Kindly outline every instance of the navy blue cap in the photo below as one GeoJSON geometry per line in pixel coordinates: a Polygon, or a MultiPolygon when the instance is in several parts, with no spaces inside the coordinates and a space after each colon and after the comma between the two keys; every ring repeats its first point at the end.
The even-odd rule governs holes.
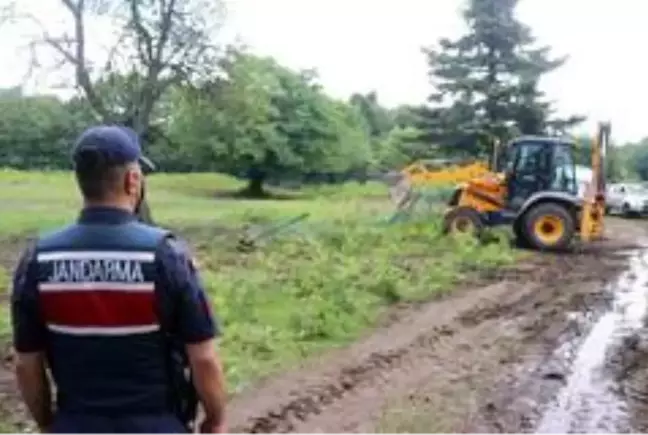
{"type": "Polygon", "coordinates": [[[81,134],[74,145],[73,158],[77,165],[82,163],[78,157],[89,151],[93,151],[96,155],[100,155],[105,161],[111,164],[124,164],[137,161],[141,164],[144,171],[149,172],[155,169],[154,164],[147,158],[142,153],[140,141],[135,131],[129,128],[115,125],[102,125],[89,128],[81,134]]]}

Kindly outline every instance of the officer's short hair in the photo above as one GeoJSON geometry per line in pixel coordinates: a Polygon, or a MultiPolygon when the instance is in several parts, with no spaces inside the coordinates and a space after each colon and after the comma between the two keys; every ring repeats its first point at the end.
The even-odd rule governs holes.
{"type": "Polygon", "coordinates": [[[103,200],[112,192],[114,192],[126,169],[126,164],[118,164],[107,161],[102,154],[93,150],[83,150],[75,155],[75,173],[78,185],[84,198],[91,200],[103,200]]]}

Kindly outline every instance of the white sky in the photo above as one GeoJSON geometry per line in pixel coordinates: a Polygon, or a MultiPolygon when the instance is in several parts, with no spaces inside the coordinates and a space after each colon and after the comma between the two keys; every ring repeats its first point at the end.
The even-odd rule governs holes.
{"type": "MultiPolygon", "coordinates": [[[[421,103],[431,91],[427,76],[427,67],[420,47],[432,45],[442,36],[451,36],[460,32],[462,24],[458,12],[463,3],[459,0],[228,0],[228,38],[237,35],[256,52],[274,56],[282,63],[293,68],[316,68],[327,91],[335,96],[344,98],[353,92],[376,90],[382,103],[392,106],[403,103],[421,103]]],[[[540,43],[552,45],[555,55],[570,55],[567,64],[547,78],[543,86],[562,114],[581,113],[590,118],[585,127],[593,131],[598,120],[611,119],[617,141],[635,140],[648,135],[648,124],[644,107],[648,102],[648,62],[644,61],[642,46],[648,39],[648,27],[644,24],[648,13],[648,0],[521,0],[518,12],[521,19],[531,26],[540,43]]],[[[0,69],[0,88],[19,83],[25,70],[26,58],[15,52],[25,28],[0,29],[0,53],[7,54],[2,64],[14,66],[0,69]]],[[[62,16],[58,0],[20,0],[22,6],[37,10],[39,18],[49,26],[62,16]]],[[[94,28],[98,39],[110,38],[109,30],[99,25],[94,28]]]]}

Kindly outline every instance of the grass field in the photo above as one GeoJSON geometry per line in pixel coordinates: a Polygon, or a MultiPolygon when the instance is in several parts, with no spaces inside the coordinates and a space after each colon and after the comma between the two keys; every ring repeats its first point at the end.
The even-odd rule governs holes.
{"type": "MultiPolygon", "coordinates": [[[[376,321],[385,308],[396,303],[430,298],[451,290],[455,281],[477,269],[495,267],[513,260],[513,253],[505,242],[483,245],[469,239],[446,238],[441,235],[439,215],[422,210],[416,218],[404,223],[388,225],[386,220],[394,210],[387,198],[387,188],[379,184],[331,186],[312,188],[287,194],[291,199],[254,201],[219,198],[216,193],[241,188],[241,182],[222,175],[192,174],[188,175],[155,175],[150,178],[149,196],[155,220],[161,225],[175,230],[190,241],[202,272],[202,278],[224,327],[224,336],[221,344],[232,391],[237,390],[256,378],[323,349],[347,343],[376,321]],[[244,227],[297,216],[302,213],[310,213],[310,217],[251,253],[240,253],[235,246],[244,227]]],[[[71,173],[47,173],[0,171],[0,238],[4,245],[0,257],[0,285],[8,288],[10,274],[23,237],[67,223],[77,215],[80,202],[71,173]]],[[[7,333],[9,328],[7,309],[3,306],[0,312],[0,331],[7,333]]]]}

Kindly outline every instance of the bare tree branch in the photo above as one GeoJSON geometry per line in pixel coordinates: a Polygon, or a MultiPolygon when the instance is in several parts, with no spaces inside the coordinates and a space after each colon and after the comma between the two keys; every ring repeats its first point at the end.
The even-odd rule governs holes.
{"type": "Polygon", "coordinates": [[[138,36],[137,41],[137,47],[142,64],[149,67],[153,57],[153,38],[145,26],[140,12],[140,2],[136,0],[130,0],[130,12],[131,12],[133,28],[138,36]]]}
{"type": "MultiPolygon", "coordinates": [[[[93,108],[102,118],[107,119],[111,115],[107,110],[101,99],[95,91],[87,66],[86,51],[85,16],[85,0],[77,0],[76,4],[73,0],[62,0],[74,19],[74,36],[75,40],[74,49],[74,56],[70,57],[70,61],[75,67],[76,81],[78,86],[83,90],[90,104],[93,108]]],[[[53,44],[50,39],[50,44],[56,48],[56,44],[53,44]]]]}
{"type": "MultiPolygon", "coordinates": [[[[60,0],[72,20],[69,34],[53,35],[35,18],[31,17],[40,30],[40,36],[32,41],[31,49],[36,59],[36,48],[45,45],[54,51],[64,64],[73,68],[76,87],[81,90],[92,109],[105,121],[125,121],[139,133],[143,133],[149,127],[156,105],[165,92],[175,84],[191,80],[202,72],[213,70],[215,55],[218,51],[212,40],[212,26],[214,22],[220,24],[219,16],[208,11],[223,8],[217,0],[60,0]],[[116,24],[116,43],[109,50],[100,76],[89,58],[87,20],[95,16],[108,18],[116,24]],[[121,86],[119,97],[113,92],[106,92],[106,87],[121,86]],[[118,74],[124,78],[117,81],[118,74]]],[[[39,65],[34,61],[34,67],[39,65]]]]}
{"type": "Polygon", "coordinates": [[[0,6],[0,26],[10,22],[15,16],[15,7],[16,5],[14,1],[11,1],[4,5],[0,6]]]}

